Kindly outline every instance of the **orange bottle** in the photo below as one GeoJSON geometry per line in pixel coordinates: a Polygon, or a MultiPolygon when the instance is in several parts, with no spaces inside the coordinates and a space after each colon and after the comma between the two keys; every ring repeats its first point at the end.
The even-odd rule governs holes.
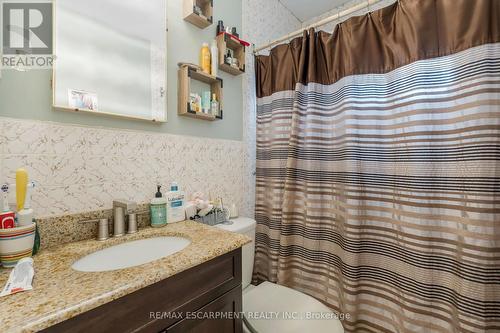
{"type": "Polygon", "coordinates": [[[200,53],[200,66],[203,72],[208,73],[206,74],[211,74],[211,56],[209,47],[208,43],[203,43],[200,53]]]}

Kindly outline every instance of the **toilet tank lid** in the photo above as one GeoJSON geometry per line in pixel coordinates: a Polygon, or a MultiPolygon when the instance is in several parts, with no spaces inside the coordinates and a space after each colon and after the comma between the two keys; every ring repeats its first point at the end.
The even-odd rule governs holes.
{"type": "Polygon", "coordinates": [[[237,233],[245,233],[249,231],[255,230],[256,225],[256,221],[253,219],[244,217],[240,217],[235,219],[231,219],[228,223],[218,224],[217,227],[218,227],[225,230],[237,233]]]}

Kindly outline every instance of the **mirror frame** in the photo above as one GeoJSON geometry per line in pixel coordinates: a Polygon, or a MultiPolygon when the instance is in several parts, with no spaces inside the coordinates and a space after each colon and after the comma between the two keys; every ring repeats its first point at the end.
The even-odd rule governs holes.
{"type": "Polygon", "coordinates": [[[168,120],[168,49],[168,0],[160,0],[165,2],[165,28],[165,65],[164,72],[165,80],[164,97],[165,95],[164,104],[164,119],[157,119],[139,116],[127,115],[112,112],[100,111],[94,111],[86,109],[74,108],[56,104],[56,71],[57,63],[56,42],[57,19],[56,2],[65,0],[53,0],[53,5],[52,9],[53,13],[53,27],[52,31],[53,37],[53,47],[55,60],[53,64],[52,71],[51,85],[52,93],[52,107],[53,111],[73,112],[104,116],[124,119],[135,120],[157,123],[166,123],[168,120]]]}

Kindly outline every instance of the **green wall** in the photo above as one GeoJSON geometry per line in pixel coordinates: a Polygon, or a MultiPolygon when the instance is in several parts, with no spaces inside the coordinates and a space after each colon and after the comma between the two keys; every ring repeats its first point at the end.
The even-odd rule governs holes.
{"type": "Polygon", "coordinates": [[[210,42],[215,36],[216,24],[219,19],[223,20],[225,25],[236,26],[241,34],[242,9],[241,0],[214,0],[214,24],[203,30],[198,28],[182,19],[182,0],[168,0],[168,34],[167,57],[168,122],[160,124],[95,115],[52,110],[52,93],[50,84],[52,72],[48,70],[33,70],[26,72],[20,72],[13,70],[2,70],[2,76],[0,80],[0,116],[27,119],[46,120],[67,123],[151,131],[185,135],[237,140],[242,140],[242,111],[243,107],[242,92],[242,76],[233,76],[220,71],[218,75],[224,79],[224,120],[211,122],[177,116],[177,63],[182,62],[198,63],[199,51],[203,42],[210,42]]]}

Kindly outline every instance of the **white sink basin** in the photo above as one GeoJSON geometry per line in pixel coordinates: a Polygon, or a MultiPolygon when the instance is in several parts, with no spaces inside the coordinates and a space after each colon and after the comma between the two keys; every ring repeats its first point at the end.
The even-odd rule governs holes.
{"type": "Polygon", "coordinates": [[[76,261],[71,267],[75,270],[85,272],[98,272],[122,269],[140,265],[163,258],[182,250],[189,245],[191,241],[185,238],[179,237],[158,237],[127,242],[94,252],[76,261]]]}

